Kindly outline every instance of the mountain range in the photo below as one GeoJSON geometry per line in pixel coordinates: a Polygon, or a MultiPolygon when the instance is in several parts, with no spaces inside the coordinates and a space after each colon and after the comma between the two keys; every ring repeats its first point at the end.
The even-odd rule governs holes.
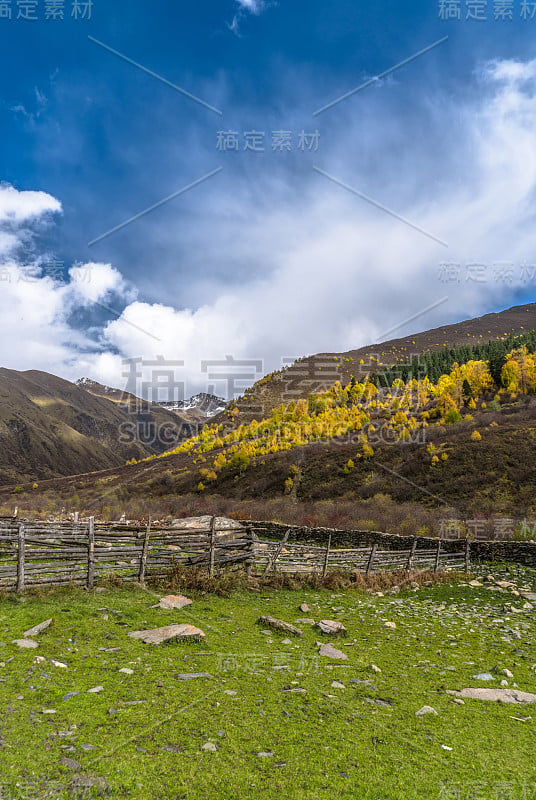
{"type": "Polygon", "coordinates": [[[1,368],[0,373],[0,485],[29,480],[34,481],[61,476],[121,467],[126,461],[161,453],[199,430],[213,409],[221,410],[222,400],[208,396],[200,397],[198,405],[193,401],[182,409],[171,410],[159,405],[149,403],[124,392],[104,386],[89,379],[82,379],[75,384],[50,374],[35,370],[22,372],[1,368]]]}
{"type": "MultiPolygon", "coordinates": [[[[359,436],[269,450],[260,457],[251,456],[245,470],[236,446],[223,443],[208,453],[200,440],[190,456],[191,434],[198,430],[191,419],[203,413],[198,406],[173,410],[144,403],[138,413],[144,421],[179,426],[176,439],[189,447],[169,454],[174,444],[139,440],[118,444],[117,429],[132,422],[138,399],[85,379],[79,386],[43,373],[0,370],[0,502],[10,506],[15,482],[18,492],[34,491],[28,482],[40,478],[38,491],[66,502],[72,494],[96,507],[104,495],[122,505],[137,498],[144,509],[151,498],[166,498],[166,508],[181,498],[211,496],[238,503],[287,497],[305,503],[335,501],[359,505],[378,497],[378,509],[383,502],[417,503],[424,507],[455,508],[470,513],[530,514],[535,507],[536,477],[531,465],[536,432],[536,398],[503,389],[499,400],[481,397],[474,411],[464,408],[455,425],[438,422],[427,427],[427,442],[379,441],[371,458],[364,457],[359,436]],[[215,472],[212,464],[216,456],[225,465],[215,472]],[[471,438],[477,432],[478,444],[471,438]]],[[[267,375],[222,410],[219,399],[200,396],[201,407],[215,415],[202,418],[209,429],[234,430],[267,418],[277,409],[333,386],[338,380],[344,386],[388,367],[427,353],[445,354],[453,348],[482,346],[488,342],[503,342],[536,330],[536,303],[527,305],[341,353],[324,353],[300,359],[286,369],[267,375]]]]}

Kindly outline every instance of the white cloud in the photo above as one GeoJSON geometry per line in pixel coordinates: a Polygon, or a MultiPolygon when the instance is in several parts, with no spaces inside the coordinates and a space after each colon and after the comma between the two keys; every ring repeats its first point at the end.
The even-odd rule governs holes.
{"type": "Polygon", "coordinates": [[[229,26],[229,27],[235,34],[239,34],[240,23],[244,16],[249,13],[258,16],[267,8],[270,3],[265,0],[235,0],[235,3],[239,6],[238,10],[229,26]]]}
{"type": "Polygon", "coordinates": [[[236,1],[240,8],[256,15],[260,14],[262,10],[266,7],[266,2],[263,0],[236,0],[236,1]]]}
{"type": "Polygon", "coordinates": [[[50,195],[41,191],[19,191],[7,184],[0,184],[0,223],[12,223],[21,224],[29,220],[40,217],[47,213],[57,213],[62,211],[61,203],[50,195]]]}
{"type": "Polygon", "coordinates": [[[115,293],[128,300],[132,301],[137,293],[133,287],[129,287],[120,272],[110,264],[89,262],[84,264],[78,264],[70,268],[69,275],[71,283],[70,287],[73,297],[73,301],[87,306],[104,301],[110,295],[115,293]]]}
{"type": "Polygon", "coordinates": [[[39,225],[51,214],[61,212],[61,202],[45,192],[21,191],[4,183],[0,188],[0,335],[2,343],[1,365],[21,370],[37,368],[74,378],[76,361],[80,352],[98,353],[100,346],[94,335],[74,327],[70,320],[74,313],[115,295],[121,299],[120,307],[133,300],[135,293],[116,269],[109,264],[92,263],[75,265],[70,269],[68,282],[59,281],[43,273],[39,264],[46,264],[48,256],[38,256],[28,266],[28,258],[22,265],[16,255],[19,244],[28,242],[34,226],[39,225]]]}
{"type": "MultiPolygon", "coordinates": [[[[4,344],[2,362],[16,369],[39,367],[73,379],[85,375],[115,386],[125,385],[123,358],[185,360],[185,368],[176,374],[187,382],[186,394],[208,388],[209,380],[199,367],[202,359],[263,358],[266,371],[278,367],[283,357],[354,348],[377,340],[387,330],[448,294],[449,301],[388,338],[506,306],[523,286],[517,269],[525,262],[536,265],[536,231],[532,223],[536,209],[536,130],[535,62],[495,62],[480,69],[480,99],[463,107],[457,101],[441,105],[435,124],[449,131],[438,143],[431,133],[428,146],[420,146],[417,154],[409,136],[393,161],[371,161],[374,171],[360,172],[353,162],[355,130],[340,126],[338,146],[317,155],[325,170],[366,192],[449,243],[449,250],[313,172],[294,194],[287,175],[283,180],[276,170],[261,188],[237,181],[233,196],[214,185],[211,203],[224,209],[220,230],[202,231],[208,257],[238,264],[251,264],[251,276],[213,292],[203,275],[192,272],[191,281],[207,299],[191,308],[177,308],[170,302],[151,303],[135,298],[131,287],[111,264],[76,265],[69,270],[70,282],[63,285],[42,277],[32,284],[20,280],[0,283],[0,335],[4,344]],[[73,327],[72,311],[90,312],[95,303],[113,303],[120,315],[88,334],[73,327]],[[445,284],[437,279],[441,260],[462,264],[461,281],[445,284]],[[476,260],[487,265],[486,283],[466,281],[463,266],[476,260]],[[494,279],[493,264],[507,261],[517,266],[511,285],[494,279]],[[226,242],[217,254],[213,242],[226,242]],[[92,283],[81,280],[90,269],[92,283]]],[[[42,193],[21,193],[10,187],[0,187],[0,220],[16,219],[27,224],[62,208],[56,199],[42,193]]],[[[9,254],[15,243],[0,232],[0,260],[20,276],[20,268],[9,254]]],[[[224,393],[225,385],[215,384],[216,392],[224,393]]]]}
{"type": "Polygon", "coordinates": [[[536,76],[536,59],[526,62],[522,62],[509,59],[507,60],[495,60],[490,62],[486,67],[486,71],[492,80],[503,81],[508,84],[513,85],[530,80],[533,80],[536,76]]]}

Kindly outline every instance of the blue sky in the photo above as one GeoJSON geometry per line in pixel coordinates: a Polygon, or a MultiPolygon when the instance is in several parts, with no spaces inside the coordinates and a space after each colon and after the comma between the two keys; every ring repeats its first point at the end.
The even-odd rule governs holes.
{"type": "Polygon", "coordinates": [[[200,360],[226,357],[263,359],[266,371],[280,366],[282,358],[361,346],[413,315],[416,320],[398,331],[400,335],[534,299],[536,148],[534,139],[536,70],[534,46],[536,27],[536,4],[513,0],[509,19],[508,3],[487,0],[485,22],[465,18],[479,3],[460,1],[460,19],[441,20],[440,2],[295,2],[219,1],[188,4],[157,0],[152,3],[93,0],[90,19],[72,19],[72,0],[64,0],[64,19],[45,19],[47,0],[37,0],[37,21],[16,19],[22,2],[11,0],[12,19],[0,18],[0,182],[0,258],[4,267],[0,306],[7,334],[2,337],[2,366],[44,369],[73,379],[85,374],[121,386],[122,360],[129,357],[183,359],[186,394],[206,387],[200,360]],[[211,178],[92,245],[87,243],[211,173],[211,178]],[[408,58],[410,62],[319,115],[313,112],[408,58]],[[218,149],[218,131],[238,133],[238,152],[218,149]],[[272,151],[272,135],[279,130],[291,132],[290,151],[272,151]],[[245,151],[245,131],[263,134],[264,152],[245,151]],[[299,149],[300,135],[318,131],[317,147],[299,149]],[[182,89],[221,111],[221,116],[176,89],[182,89]],[[128,58],[178,87],[174,88],[128,62],[128,58]],[[89,265],[84,273],[72,272],[76,265],[89,265]],[[417,58],[415,54],[449,37],[417,58]]]}

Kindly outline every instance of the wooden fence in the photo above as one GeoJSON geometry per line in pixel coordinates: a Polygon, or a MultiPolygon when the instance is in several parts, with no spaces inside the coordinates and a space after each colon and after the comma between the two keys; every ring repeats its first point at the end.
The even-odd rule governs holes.
{"type": "Polygon", "coordinates": [[[258,571],[265,572],[275,571],[296,573],[303,572],[316,572],[324,574],[330,569],[353,571],[357,570],[368,573],[390,569],[421,570],[457,569],[470,571],[470,541],[461,542],[462,549],[458,552],[450,552],[442,549],[442,542],[439,538],[435,547],[430,547],[428,542],[417,537],[413,538],[410,548],[405,550],[390,550],[382,549],[375,543],[369,546],[331,549],[331,535],[327,536],[326,545],[287,542],[291,531],[287,531],[280,541],[265,541],[258,539],[255,545],[255,566],[258,571]]]}
{"type": "Polygon", "coordinates": [[[88,521],[73,524],[0,520],[0,589],[23,592],[26,587],[69,584],[84,585],[92,589],[97,580],[112,575],[144,583],[146,578],[164,577],[174,564],[198,566],[206,566],[212,576],[217,566],[253,560],[253,541],[251,533],[241,525],[234,528],[219,525],[213,516],[209,528],[159,528],[152,530],[150,523],[144,528],[121,525],[97,525],[92,517],[88,521]]]}
{"type": "Polygon", "coordinates": [[[462,569],[470,571],[470,547],[467,541],[462,552],[443,551],[441,539],[432,548],[428,541],[415,537],[407,550],[380,549],[378,543],[352,548],[332,548],[330,533],[325,545],[289,542],[290,529],[277,541],[259,538],[249,527],[212,517],[204,527],[195,527],[196,521],[186,527],[151,528],[151,522],[143,528],[126,524],[97,524],[92,517],[87,522],[55,523],[22,521],[15,518],[0,518],[0,589],[21,592],[30,587],[75,584],[93,588],[98,580],[113,575],[143,584],[147,578],[164,578],[173,565],[206,567],[212,577],[218,567],[241,563],[258,574],[274,572],[310,573],[317,572],[325,576],[328,570],[362,571],[368,573],[391,569],[462,569]]]}

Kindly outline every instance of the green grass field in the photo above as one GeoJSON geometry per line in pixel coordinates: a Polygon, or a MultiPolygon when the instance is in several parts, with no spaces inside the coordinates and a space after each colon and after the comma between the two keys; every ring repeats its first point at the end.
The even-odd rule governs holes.
{"type": "MultiPolygon", "coordinates": [[[[491,592],[484,587],[440,585],[383,597],[348,592],[278,591],[195,596],[193,606],[176,612],[150,608],[163,593],[125,586],[94,593],[71,588],[37,596],[3,598],[0,614],[1,772],[4,799],[94,797],[204,800],[357,798],[361,800],[429,800],[445,798],[536,798],[535,726],[536,707],[468,700],[458,706],[445,690],[476,686],[499,686],[506,667],[514,674],[508,685],[536,692],[536,658],[534,610],[513,611],[509,604],[521,609],[525,601],[509,591],[491,592]],[[266,632],[256,622],[263,613],[291,622],[300,617],[341,620],[348,629],[347,638],[335,640],[304,624],[302,639],[266,632]],[[164,625],[172,621],[191,621],[207,634],[203,642],[149,646],[127,637],[128,631],[164,625]],[[36,638],[39,648],[25,651],[12,643],[24,630],[52,616],[53,624],[36,638]],[[319,657],[317,642],[330,642],[348,654],[348,662],[319,657]],[[181,681],[176,674],[207,672],[213,677],[181,681]],[[415,716],[423,705],[433,706],[438,715],[415,716]],[[495,670],[492,681],[483,682],[471,676],[495,670]],[[309,614],[297,610],[302,601],[311,605],[309,614]],[[67,669],[52,665],[50,658],[67,664],[67,669]],[[391,620],[397,629],[384,627],[391,620]]],[[[518,586],[536,590],[536,570],[487,566],[480,574],[513,579],[518,586]]]]}

